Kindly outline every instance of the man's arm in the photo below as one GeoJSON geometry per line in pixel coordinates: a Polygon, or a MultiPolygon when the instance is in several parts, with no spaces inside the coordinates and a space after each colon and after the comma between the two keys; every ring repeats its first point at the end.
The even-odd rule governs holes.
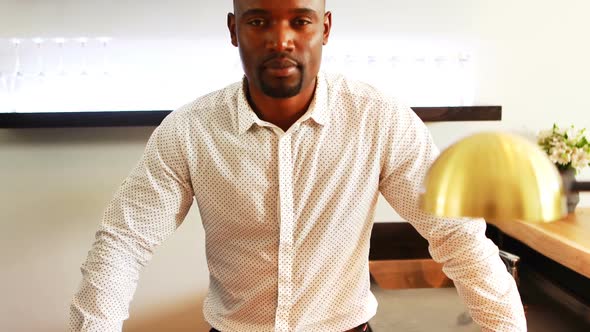
{"type": "Polygon", "coordinates": [[[123,322],[128,316],[129,305],[136,288],[140,270],[150,260],[157,245],[174,232],[184,219],[192,203],[193,195],[190,183],[187,162],[183,157],[182,146],[177,136],[173,112],[152,134],[141,161],[123,183],[106,210],[100,228],[96,234],[95,241],[81,269],[83,277],[80,287],[71,304],[70,331],[121,331],[123,322]]]}
{"type": "Polygon", "coordinates": [[[526,331],[526,321],[522,304],[515,281],[507,271],[498,254],[498,247],[485,236],[486,221],[479,219],[455,219],[434,217],[420,210],[418,203],[419,194],[423,179],[429,167],[438,154],[438,150],[435,146],[428,130],[419,118],[408,108],[401,108],[395,112],[389,133],[387,147],[384,153],[380,190],[384,197],[398,213],[415,227],[420,234],[428,240],[430,253],[434,260],[443,264],[443,270],[448,277],[453,280],[459,294],[467,305],[474,320],[485,331],[526,331]]]}

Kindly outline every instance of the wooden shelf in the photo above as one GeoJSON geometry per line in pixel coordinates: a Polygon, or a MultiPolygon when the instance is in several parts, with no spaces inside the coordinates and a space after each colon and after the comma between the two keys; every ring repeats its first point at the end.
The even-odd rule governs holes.
{"type": "MultiPolygon", "coordinates": [[[[155,110],[153,111],[131,111],[109,112],[66,112],[44,113],[8,113],[0,114],[0,128],[48,128],[71,127],[120,127],[143,126],[157,126],[171,110],[155,110]]],[[[447,106],[445,107],[412,107],[417,115],[425,122],[458,121],[497,121],[502,119],[502,106],[447,106]]]]}
{"type": "Polygon", "coordinates": [[[412,107],[415,113],[425,122],[459,121],[498,121],[502,119],[502,106],[450,106],[448,107],[412,107]]]}

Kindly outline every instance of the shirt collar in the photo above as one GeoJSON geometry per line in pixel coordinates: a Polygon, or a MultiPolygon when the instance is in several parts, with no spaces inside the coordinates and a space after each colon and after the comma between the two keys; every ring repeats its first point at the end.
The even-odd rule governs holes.
{"type": "Polygon", "coordinates": [[[238,124],[238,134],[243,134],[249,129],[256,123],[260,121],[250,106],[247,99],[245,86],[246,82],[245,75],[240,86],[238,92],[237,108],[238,124]]]}
{"type": "MultiPolygon", "coordinates": [[[[323,74],[319,73],[317,77],[316,84],[316,88],[313,99],[307,111],[298,122],[302,122],[310,118],[320,125],[326,125],[329,121],[328,94],[328,89],[326,80],[323,74]]],[[[255,124],[262,126],[264,125],[264,121],[260,120],[250,106],[247,99],[245,86],[246,81],[245,76],[238,91],[237,101],[238,133],[241,135],[247,131],[255,124]]]]}

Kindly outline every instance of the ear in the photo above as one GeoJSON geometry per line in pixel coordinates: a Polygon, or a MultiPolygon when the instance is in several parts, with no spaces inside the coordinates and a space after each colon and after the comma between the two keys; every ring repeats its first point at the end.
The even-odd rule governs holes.
{"type": "Polygon", "coordinates": [[[332,25],[332,15],[330,11],[329,11],[325,13],[324,18],[324,24],[323,41],[323,45],[326,45],[328,42],[332,25]]]}
{"type": "Polygon", "coordinates": [[[227,18],[227,23],[228,29],[230,33],[231,41],[232,45],[236,47],[238,46],[238,43],[236,29],[236,24],[235,15],[232,13],[228,13],[227,18]]]}

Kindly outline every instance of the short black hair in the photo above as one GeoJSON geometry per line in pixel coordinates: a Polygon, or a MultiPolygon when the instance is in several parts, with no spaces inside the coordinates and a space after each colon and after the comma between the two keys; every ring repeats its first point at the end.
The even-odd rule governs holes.
{"type": "MultiPolygon", "coordinates": [[[[233,10],[235,14],[236,6],[236,2],[239,0],[233,0],[233,10]]],[[[322,1],[324,4],[324,8],[325,10],[326,1],[327,0],[322,0],[322,1]]]]}

